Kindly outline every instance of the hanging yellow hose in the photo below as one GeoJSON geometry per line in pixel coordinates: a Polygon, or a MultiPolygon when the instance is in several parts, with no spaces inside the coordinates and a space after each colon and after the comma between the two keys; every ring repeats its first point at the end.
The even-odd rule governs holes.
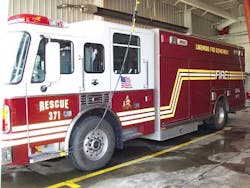
{"type": "Polygon", "coordinates": [[[136,19],[136,15],[138,11],[138,5],[140,4],[140,0],[136,0],[135,5],[133,16],[132,21],[131,33],[133,33],[135,28],[136,19]]]}

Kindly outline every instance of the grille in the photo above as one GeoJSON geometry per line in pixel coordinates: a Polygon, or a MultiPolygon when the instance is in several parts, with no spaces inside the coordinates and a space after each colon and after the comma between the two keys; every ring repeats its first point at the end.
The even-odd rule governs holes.
{"type": "Polygon", "coordinates": [[[105,104],[109,102],[109,93],[91,93],[89,94],[82,94],[81,97],[81,106],[87,106],[100,105],[105,104]]]}

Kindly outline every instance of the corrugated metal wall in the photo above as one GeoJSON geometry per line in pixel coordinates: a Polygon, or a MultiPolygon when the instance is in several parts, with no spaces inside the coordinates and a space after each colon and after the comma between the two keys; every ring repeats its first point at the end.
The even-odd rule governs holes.
{"type": "MultiPolygon", "coordinates": [[[[183,26],[183,20],[184,22],[183,15],[183,11],[181,11],[175,7],[160,0],[142,0],[144,1],[140,1],[140,3],[138,7],[138,15],[141,16],[169,23],[183,26]]],[[[104,0],[104,7],[107,8],[111,9],[128,13],[132,13],[134,6],[135,0],[104,0]]],[[[111,20],[113,19],[108,19],[111,20]]],[[[121,22],[123,21],[118,21],[121,22]]]]}
{"type": "MultiPolygon", "coordinates": [[[[169,23],[184,26],[184,9],[181,9],[167,3],[167,1],[155,0],[144,0],[140,2],[138,10],[138,15],[149,18],[169,23]]],[[[214,21],[210,20],[205,18],[206,17],[199,16],[192,14],[192,30],[193,34],[208,37],[215,36],[216,34],[216,28],[211,26],[218,20],[214,21]]],[[[107,8],[119,11],[121,11],[129,13],[133,10],[133,8],[135,1],[133,0],[105,0],[103,5],[107,8]]],[[[105,20],[113,21],[121,23],[126,23],[128,22],[122,21],[118,21],[114,19],[107,19],[105,20]]]]}
{"type": "MultiPolygon", "coordinates": [[[[9,16],[22,13],[31,13],[48,16],[49,18],[62,20],[68,22],[73,22],[88,19],[101,19],[100,17],[89,14],[83,13],[80,8],[68,8],[58,9],[58,5],[66,4],[75,5],[81,5],[86,3],[98,5],[98,6],[128,13],[132,13],[134,6],[135,0],[9,0],[9,16]]],[[[178,25],[183,26],[184,24],[183,10],[174,6],[169,4],[166,0],[141,0],[138,9],[138,15],[156,20],[178,25]]],[[[193,33],[197,35],[210,36],[215,36],[215,29],[211,27],[212,21],[207,20],[201,17],[194,15],[192,16],[193,22],[193,33]]],[[[130,22],[118,20],[107,18],[104,20],[126,24],[130,24],[130,22]]],[[[142,27],[146,27],[141,25],[140,25],[142,27]]]]}
{"type": "Polygon", "coordinates": [[[32,13],[46,16],[52,19],[56,19],[63,20],[67,22],[73,22],[88,19],[92,19],[95,17],[92,15],[83,13],[79,7],[79,9],[73,8],[58,9],[57,6],[60,5],[64,4],[79,5],[87,3],[93,4],[93,3],[99,6],[103,6],[103,0],[9,0],[9,16],[22,13],[32,13]]]}
{"type": "MultiPolygon", "coordinates": [[[[9,15],[13,15],[23,13],[31,13],[43,15],[47,16],[52,19],[60,19],[69,22],[73,22],[86,19],[93,19],[94,17],[93,15],[85,14],[79,9],[74,8],[70,8],[58,9],[57,6],[64,4],[79,5],[87,3],[94,4],[98,5],[98,6],[116,10],[125,12],[130,13],[133,11],[135,0],[9,0],[9,15]]],[[[183,12],[169,4],[163,2],[159,0],[144,0],[139,4],[138,15],[149,18],[183,26],[183,12]]],[[[115,20],[117,22],[123,22],[115,20]]]]}
{"type": "Polygon", "coordinates": [[[214,25],[215,21],[212,21],[196,15],[192,14],[192,31],[194,35],[202,36],[206,37],[210,37],[215,36],[217,35],[216,30],[214,25]]]}

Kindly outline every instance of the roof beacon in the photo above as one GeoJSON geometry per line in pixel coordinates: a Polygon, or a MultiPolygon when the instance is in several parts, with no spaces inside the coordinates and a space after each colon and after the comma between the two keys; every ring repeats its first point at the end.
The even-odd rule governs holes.
{"type": "Polygon", "coordinates": [[[59,20],[53,21],[55,20],[50,20],[50,19],[44,16],[32,14],[21,14],[17,15],[11,16],[8,18],[8,22],[9,24],[24,23],[35,24],[47,26],[63,27],[64,25],[63,21],[59,20]]]}

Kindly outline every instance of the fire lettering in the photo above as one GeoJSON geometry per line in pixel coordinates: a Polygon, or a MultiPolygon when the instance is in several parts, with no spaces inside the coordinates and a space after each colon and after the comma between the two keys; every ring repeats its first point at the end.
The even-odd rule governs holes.
{"type": "Polygon", "coordinates": [[[69,99],[62,99],[58,100],[51,100],[39,101],[39,108],[40,112],[47,110],[54,109],[59,109],[57,108],[65,109],[69,109],[69,99]]]}
{"type": "Polygon", "coordinates": [[[220,80],[224,80],[229,78],[229,72],[227,71],[220,70],[216,70],[216,78],[220,80]]]}

